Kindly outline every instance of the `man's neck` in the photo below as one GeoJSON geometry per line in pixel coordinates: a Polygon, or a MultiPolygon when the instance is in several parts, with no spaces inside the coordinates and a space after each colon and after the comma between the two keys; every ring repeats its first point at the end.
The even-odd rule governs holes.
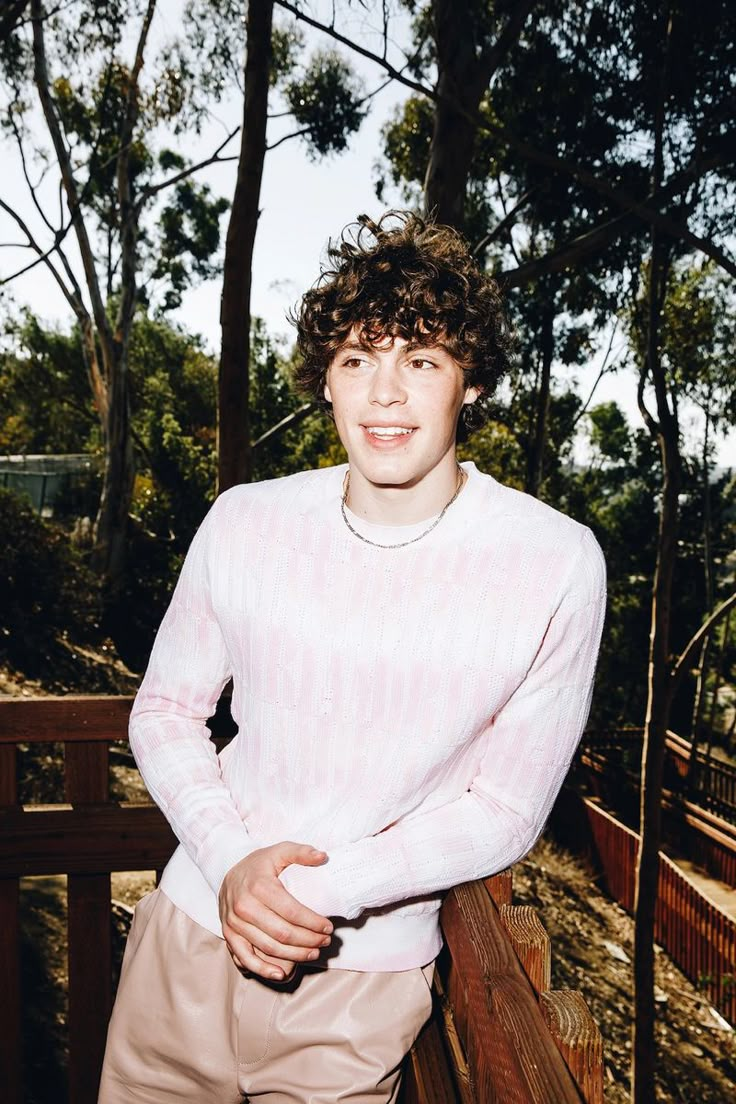
{"type": "Polygon", "coordinates": [[[433,517],[441,512],[461,487],[466,477],[459,467],[453,450],[451,455],[422,479],[413,484],[394,485],[373,483],[355,469],[351,469],[346,484],[348,491],[346,504],[353,514],[369,523],[390,526],[403,526],[416,524],[433,517]]]}

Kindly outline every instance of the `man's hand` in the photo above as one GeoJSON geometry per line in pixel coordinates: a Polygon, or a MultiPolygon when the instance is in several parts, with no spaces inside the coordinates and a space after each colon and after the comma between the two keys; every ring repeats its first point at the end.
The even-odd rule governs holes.
{"type": "Polygon", "coordinates": [[[327,860],[326,853],[305,845],[282,842],[253,852],[230,869],[223,880],[219,894],[219,909],[225,941],[236,964],[256,975],[281,982],[293,971],[295,963],[312,961],[317,958],[322,947],[329,945],[333,926],[329,920],[300,904],[285,888],[279,879],[280,872],[293,863],[317,867],[327,860]]]}

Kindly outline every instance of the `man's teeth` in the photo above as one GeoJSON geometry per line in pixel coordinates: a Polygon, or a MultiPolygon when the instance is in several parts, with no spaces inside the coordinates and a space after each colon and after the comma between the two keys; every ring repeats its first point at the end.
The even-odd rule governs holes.
{"type": "Polygon", "coordinates": [[[391,436],[408,435],[413,432],[413,429],[401,427],[367,427],[369,433],[379,436],[391,436]]]}

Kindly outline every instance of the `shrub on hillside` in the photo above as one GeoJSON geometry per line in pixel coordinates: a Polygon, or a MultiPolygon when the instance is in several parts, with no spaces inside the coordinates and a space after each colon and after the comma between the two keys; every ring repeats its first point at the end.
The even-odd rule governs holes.
{"type": "Polygon", "coordinates": [[[56,638],[69,633],[77,642],[92,638],[99,627],[98,588],[94,577],[62,528],[39,518],[26,499],[0,487],[0,530],[4,538],[0,545],[0,657],[20,669],[29,677],[37,677],[42,672],[56,638]]]}

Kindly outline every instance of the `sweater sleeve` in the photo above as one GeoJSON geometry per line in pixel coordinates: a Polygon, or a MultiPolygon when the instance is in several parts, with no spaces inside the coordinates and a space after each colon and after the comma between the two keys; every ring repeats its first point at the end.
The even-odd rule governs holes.
{"type": "Polygon", "coordinates": [[[149,664],[133,706],[129,728],[130,744],[146,786],[179,839],[216,894],[227,870],[254,849],[232,795],[221,774],[220,763],[206,724],[231,673],[227,649],[211,602],[209,565],[216,550],[218,500],[205,518],[190,547],[169,606],[157,634],[149,664]]]}
{"type": "Polygon", "coordinates": [[[449,803],[403,819],[381,833],[332,850],[327,865],[315,868],[289,866],[281,876],[288,890],[307,905],[320,913],[354,919],[363,911],[447,890],[452,886],[490,875],[515,863],[530,850],[543,829],[565,777],[587,721],[605,609],[605,563],[593,534],[586,529],[562,594],[526,677],[492,720],[484,736],[484,748],[478,771],[467,791],[449,803]]]}

